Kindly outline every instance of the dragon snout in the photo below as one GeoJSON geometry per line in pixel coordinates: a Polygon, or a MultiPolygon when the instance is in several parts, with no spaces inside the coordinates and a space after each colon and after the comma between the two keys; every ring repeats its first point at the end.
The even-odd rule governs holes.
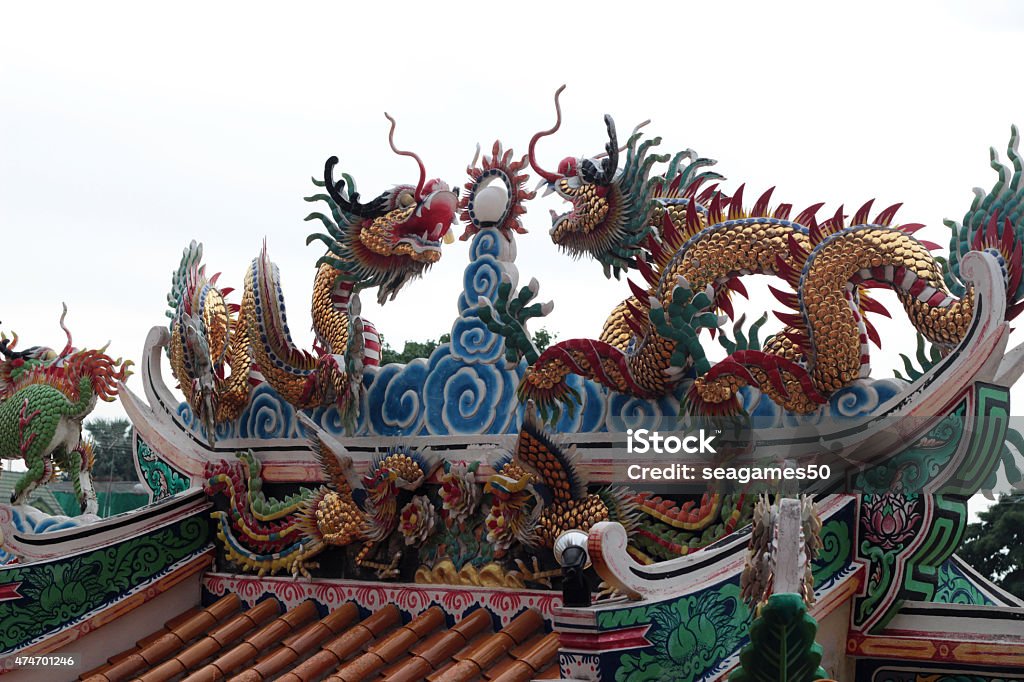
{"type": "Polygon", "coordinates": [[[418,207],[413,217],[416,224],[424,228],[428,241],[441,241],[449,230],[454,221],[458,203],[458,199],[455,193],[446,188],[432,192],[425,197],[418,207]]]}

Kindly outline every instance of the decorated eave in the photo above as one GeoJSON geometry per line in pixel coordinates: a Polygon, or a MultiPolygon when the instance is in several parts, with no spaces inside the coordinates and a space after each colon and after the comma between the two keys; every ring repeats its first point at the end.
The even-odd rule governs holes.
{"type": "Polygon", "coordinates": [[[414,679],[422,673],[518,679],[659,680],[757,679],[781,650],[793,651],[800,678],[887,681],[894,675],[1024,675],[1023,606],[954,557],[967,522],[966,498],[1010,470],[1019,454],[1008,448],[1009,389],[1024,371],[1024,346],[1007,351],[1011,320],[1021,307],[1021,166],[1014,133],[1009,150],[1014,163],[955,227],[946,271],[891,208],[823,218],[783,203],[769,208],[770,190],[748,207],[741,186],[729,197],[693,150],[661,159],[637,128],[621,147],[610,117],[605,154],[544,167],[535,148],[559,122],[531,139],[528,156],[518,161],[498,143],[471,167],[461,200],[414,155],[391,146],[417,163],[420,178],[364,201],[332,156],[311,200],[324,210],[308,217],[325,229],[309,238],[324,243],[312,304],[318,344],[311,352],[295,347],[287,327],[277,271],[265,251],[252,260],[238,305],[205,269],[198,243],[185,249],[169,298],[171,323],[148,332],[140,365],[143,395],[115,386],[134,427],[134,461],[152,504],[107,520],[44,518],[22,507],[0,506],[3,546],[18,562],[0,567],[1,655],[86,650],[85,664],[98,681],[195,672],[239,651],[230,668],[274,676],[316,659],[318,674],[414,679]],[[749,415],[746,448],[765,460],[794,468],[830,457],[832,476],[801,491],[755,500],[754,491],[706,491],[696,503],[621,488],[627,429],[658,428],[679,418],[749,415]],[[521,287],[515,245],[523,226],[527,163],[573,210],[555,218],[550,237],[568,252],[596,259],[606,274],[630,278],[600,339],[570,339],[539,353],[527,325],[551,312],[534,280],[521,287]],[[373,288],[384,301],[436,260],[458,210],[470,248],[449,342],[410,364],[379,366],[379,334],[360,314],[359,294],[373,288]],[[903,380],[867,377],[874,285],[893,288],[932,350],[903,380]],[[761,343],[758,323],[718,328],[743,275],[757,272],[784,279],[797,293],[777,291],[786,330],[761,343]],[[697,338],[714,327],[729,356],[713,365],[697,338]],[[836,291],[814,266],[817,258],[850,275],[836,291]],[[851,315],[834,328],[835,311],[814,307],[827,299],[851,315]],[[793,625],[792,642],[771,634],[780,623],[793,625]],[[607,589],[591,591],[588,563],[607,589]],[[272,633],[289,637],[271,648],[272,633]],[[163,376],[165,355],[175,377],[163,376]]]}

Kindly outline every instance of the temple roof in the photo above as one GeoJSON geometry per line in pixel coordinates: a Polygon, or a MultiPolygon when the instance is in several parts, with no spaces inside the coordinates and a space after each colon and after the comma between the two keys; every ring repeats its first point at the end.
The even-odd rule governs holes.
{"type": "Polygon", "coordinates": [[[268,679],[296,681],[318,679],[446,682],[480,680],[507,682],[558,678],[558,635],[545,632],[543,616],[533,609],[525,611],[496,632],[490,615],[485,609],[474,610],[448,628],[444,611],[435,605],[404,624],[400,610],[393,603],[363,618],[354,603],[347,603],[321,617],[315,602],[308,600],[283,613],[277,599],[266,599],[244,612],[240,598],[232,593],[203,609],[192,608],[170,619],[163,628],[138,641],[136,647],[109,658],[107,664],[79,677],[92,682],[138,680],[146,682],[181,679],[193,682],[229,679],[258,681],[268,679]]]}

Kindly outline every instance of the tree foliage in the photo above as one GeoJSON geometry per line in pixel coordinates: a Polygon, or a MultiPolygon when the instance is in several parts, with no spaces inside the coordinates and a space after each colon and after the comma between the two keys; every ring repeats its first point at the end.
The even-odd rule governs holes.
{"type": "Polygon", "coordinates": [[[539,352],[543,353],[554,341],[557,335],[550,333],[546,328],[542,328],[533,334],[533,341],[539,352]]]}
{"type": "Polygon", "coordinates": [[[132,452],[131,423],[126,418],[94,418],[85,423],[84,428],[95,443],[95,452],[96,458],[93,470],[94,480],[98,482],[115,481],[137,481],[132,452]]]}
{"type": "Polygon", "coordinates": [[[969,524],[965,541],[959,553],[964,560],[1005,590],[1024,599],[1024,492],[1001,496],[996,503],[987,510],[979,513],[980,523],[969,524]]]}
{"type": "Polygon", "coordinates": [[[443,334],[438,340],[414,341],[407,341],[401,351],[397,351],[381,336],[381,364],[400,363],[406,364],[417,358],[427,358],[437,346],[450,341],[450,334],[443,334]]]}
{"type": "MultiPolygon", "coordinates": [[[[381,364],[398,363],[406,364],[417,358],[428,358],[433,351],[440,345],[450,341],[450,334],[443,334],[437,340],[415,341],[407,341],[400,352],[395,349],[381,336],[381,364]]],[[[533,334],[533,341],[539,351],[542,352],[549,347],[556,337],[544,327],[533,334]]]]}

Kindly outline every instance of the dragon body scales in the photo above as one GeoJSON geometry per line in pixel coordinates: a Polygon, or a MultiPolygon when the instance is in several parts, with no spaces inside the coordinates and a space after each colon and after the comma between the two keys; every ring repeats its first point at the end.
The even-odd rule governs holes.
{"type": "Polygon", "coordinates": [[[241,304],[227,304],[225,298],[231,289],[217,289],[217,276],[207,277],[201,261],[202,247],[194,243],[185,250],[168,298],[172,332],[168,352],[172,369],[192,408],[199,414],[211,439],[218,423],[237,418],[248,403],[251,386],[265,381],[287,401],[298,408],[336,403],[345,423],[354,423],[364,364],[377,364],[378,355],[366,352],[364,337],[377,335],[361,318],[357,293],[376,286],[380,303],[394,298],[402,287],[440,259],[440,243],[451,239],[450,231],[457,207],[457,196],[441,179],[427,179],[422,161],[413,153],[397,149],[393,143],[394,119],[389,140],[394,152],[415,159],[421,173],[416,185],[399,185],[362,204],[352,178],[345,173],[340,181],[334,181],[335,156],[326,161],[323,181],[313,181],[327,192],[308,197],[307,201],[325,201],[330,213],[312,212],[306,219],[319,221],[327,231],[310,235],[306,242],[322,241],[328,252],[318,260],[312,302],[312,318],[316,342],[312,353],[296,346],[288,326],[278,269],[268,258],[266,248],[252,262],[246,274],[241,304]]]}
{"type": "Polygon", "coordinates": [[[849,220],[842,206],[830,217],[818,217],[823,204],[815,204],[794,216],[790,203],[769,207],[772,189],[761,195],[749,209],[744,205],[742,185],[730,198],[714,183],[722,176],[701,169],[714,163],[688,150],[673,157],[665,175],[652,175],[653,162],[670,160],[646,154],[659,138],[639,142],[638,132],[619,150],[613,121],[606,117],[610,137],[604,160],[566,158],[554,173],[539,166],[535,154],[536,141],[558,129],[562,116],[555,97],[560,121],[531,140],[530,162],[551,189],[573,206],[567,214],[553,215],[552,240],[574,256],[589,256],[601,262],[607,275],[635,268],[645,282],[629,282],[632,295],[612,310],[599,339],[573,339],[556,344],[537,356],[520,383],[520,397],[535,400],[544,412],[556,412],[575,398],[565,378],[574,373],[624,393],[652,399],[666,394],[685,382],[684,407],[694,413],[734,413],[740,410],[737,392],[743,385],[757,388],[786,410],[804,414],[818,409],[835,392],[869,371],[869,342],[881,343],[866,313],[889,314],[867,291],[876,287],[894,290],[916,331],[945,354],[962,341],[973,315],[973,292],[957,278],[959,261],[968,250],[986,251],[996,257],[1003,269],[1008,298],[1007,319],[1019,314],[1024,293],[1021,277],[1024,188],[1016,127],[1007,148],[1013,170],[991,161],[1000,178],[990,193],[979,191],[962,224],[947,222],[953,233],[948,270],[931,252],[937,245],[914,237],[921,224],[896,224],[897,204],[871,215],[873,202],[864,203],[849,220]],[[698,336],[703,330],[718,331],[720,311],[732,316],[731,292],[746,293],[740,278],[752,274],[775,276],[792,289],[771,288],[788,310],[775,313],[786,327],[759,346],[722,340],[731,353],[713,366],[706,358],[698,336]],[[619,151],[627,151],[624,167],[616,171],[619,151]]]}
{"type": "Polygon", "coordinates": [[[73,347],[70,333],[64,325],[65,308],[60,322],[67,335],[67,345],[60,351],[37,346],[16,352],[17,337],[0,339],[0,354],[4,358],[0,365],[0,458],[23,460],[27,469],[18,480],[11,495],[11,504],[25,505],[34,490],[54,478],[58,470],[70,475],[82,513],[97,513],[97,502],[91,474],[95,456],[92,442],[82,437],[82,422],[99,400],[112,401],[117,396],[118,385],[130,376],[131,361],[110,358],[104,350],[80,350],[73,347]]]}

